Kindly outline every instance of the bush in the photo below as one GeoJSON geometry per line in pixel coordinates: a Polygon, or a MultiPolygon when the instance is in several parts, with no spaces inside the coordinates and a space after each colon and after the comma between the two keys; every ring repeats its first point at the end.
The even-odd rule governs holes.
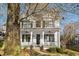
{"type": "Polygon", "coordinates": [[[54,47],[50,47],[50,48],[46,50],[49,52],[55,52],[60,53],[64,53],[62,48],[54,47]]]}
{"type": "Polygon", "coordinates": [[[0,47],[4,46],[3,45],[3,41],[0,41],[0,47]]]}
{"type": "Polygon", "coordinates": [[[63,49],[61,48],[56,48],[56,51],[59,53],[63,53],[63,49]]]}
{"type": "Polygon", "coordinates": [[[50,47],[50,48],[46,50],[49,52],[57,52],[56,49],[56,47],[50,47]]]}

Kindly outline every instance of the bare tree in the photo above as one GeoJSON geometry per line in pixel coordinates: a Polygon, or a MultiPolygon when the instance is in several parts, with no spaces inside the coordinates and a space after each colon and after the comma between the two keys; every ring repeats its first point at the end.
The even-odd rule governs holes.
{"type": "Polygon", "coordinates": [[[19,18],[20,7],[19,4],[15,4],[11,3],[13,4],[8,4],[8,10],[7,23],[7,27],[6,32],[8,33],[6,33],[5,46],[5,51],[4,49],[5,55],[11,55],[11,54],[15,55],[16,51],[17,48],[15,48],[19,46],[17,45],[21,45],[20,44],[19,40],[20,42],[19,38],[20,40],[19,33],[19,29],[20,31],[19,26],[18,20],[19,18]]]}
{"type": "Polygon", "coordinates": [[[79,29],[79,23],[78,22],[74,22],[74,23],[65,24],[63,31],[64,36],[63,34],[63,40],[61,42],[62,47],[66,48],[66,44],[67,44],[69,40],[71,40],[75,37],[76,33],[77,32],[75,31],[79,29]]]}
{"type": "Polygon", "coordinates": [[[26,19],[30,16],[34,14],[38,13],[42,11],[48,7],[48,3],[30,3],[25,5],[28,6],[25,8],[27,8],[26,12],[26,16],[20,19],[20,21],[24,19],[26,19]]]}

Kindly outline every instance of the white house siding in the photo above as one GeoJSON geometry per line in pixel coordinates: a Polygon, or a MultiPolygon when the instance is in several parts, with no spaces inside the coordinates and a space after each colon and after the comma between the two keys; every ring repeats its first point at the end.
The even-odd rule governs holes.
{"type": "Polygon", "coordinates": [[[60,28],[60,20],[56,20],[54,23],[55,27],[56,28],[60,28]]]}
{"type": "MultiPolygon", "coordinates": [[[[37,43],[36,34],[40,34],[40,45],[38,46],[42,46],[43,44],[44,48],[53,47],[60,47],[60,25],[59,27],[60,23],[59,25],[59,20],[55,21],[54,24],[54,25],[56,25],[51,28],[44,28],[41,26],[40,28],[36,28],[36,22],[35,24],[36,20],[35,22],[34,19],[31,19],[31,21],[33,21],[33,28],[29,28],[25,29],[27,28],[22,28],[22,22],[20,22],[20,37],[21,45],[22,47],[27,46],[34,45],[32,46],[37,47],[37,43]],[[54,34],[54,42],[44,42],[44,35],[47,34],[54,34]],[[30,42],[29,43],[27,42],[22,42],[22,36],[23,34],[27,34],[27,32],[31,35],[30,38],[30,42]]],[[[25,21],[25,20],[24,19],[24,21],[25,21]]]]}

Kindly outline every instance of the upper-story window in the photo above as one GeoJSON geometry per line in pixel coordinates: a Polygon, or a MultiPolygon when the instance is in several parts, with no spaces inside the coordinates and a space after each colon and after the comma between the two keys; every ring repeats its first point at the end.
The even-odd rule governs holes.
{"type": "Polygon", "coordinates": [[[30,21],[24,21],[26,22],[22,22],[22,27],[25,28],[32,28],[32,22],[30,21]]]}
{"type": "Polygon", "coordinates": [[[43,27],[48,28],[52,28],[54,26],[53,21],[43,21],[43,27]]]}
{"type": "Polygon", "coordinates": [[[41,21],[36,21],[36,27],[41,27],[41,21]]]}

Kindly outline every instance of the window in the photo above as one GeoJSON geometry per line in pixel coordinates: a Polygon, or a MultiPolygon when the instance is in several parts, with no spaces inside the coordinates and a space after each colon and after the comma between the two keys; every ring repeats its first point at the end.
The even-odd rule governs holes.
{"type": "Polygon", "coordinates": [[[54,42],[54,34],[45,34],[44,37],[44,41],[47,42],[54,42]]]}
{"type": "Polygon", "coordinates": [[[36,27],[41,27],[41,21],[36,21],[36,27]]]}
{"type": "Polygon", "coordinates": [[[22,37],[22,42],[30,42],[30,34],[23,34],[22,37]]]}
{"type": "Polygon", "coordinates": [[[26,35],[22,35],[22,42],[24,42],[25,36],[26,35]]]}
{"type": "Polygon", "coordinates": [[[22,22],[22,27],[25,28],[32,28],[32,22],[30,21],[24,21],[26,22],[22,22]]]}
{"type": "Polygon", "coordinates": [[[26,42],[30,42],[30,35],[26,35],[26,42]]]}
{"type": "Polygon", "coordinates": [[[43,27],[47,27],[45,28],[49,27],[53,27],[53,25],[54,25],[52,21],[43,21],[43,27]]]}

